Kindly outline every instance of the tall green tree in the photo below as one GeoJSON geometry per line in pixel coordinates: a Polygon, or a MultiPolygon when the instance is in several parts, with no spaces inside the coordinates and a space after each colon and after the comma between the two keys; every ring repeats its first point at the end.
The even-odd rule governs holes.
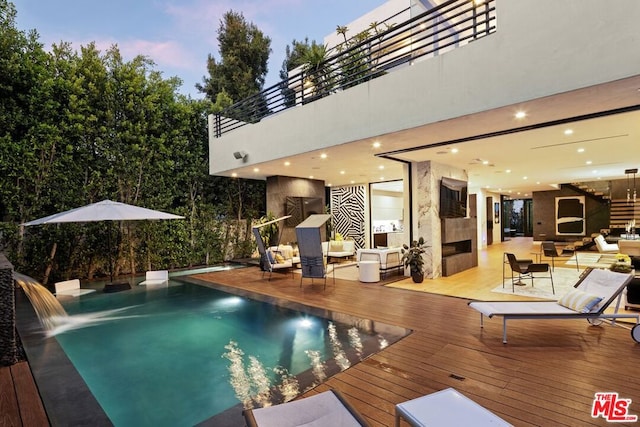
{"type": "Polygon", "coordinates": [[[203,83],[196,84],[196,88],[203,93],[213,102],[217,101],[218,94],[224,93],[235,102],[260,92],[263,88],[268,69],[267,65],[269,56],[271,52],[271,39],[263,34],[254,23],[247,23],[242,13],[237,13],[232,10],[224,14],[219,26],[218,33],[219,50],[221,58],[219,63],[210,53],[207,61],[208,77],[203,77],[203,83]]]}
{"type": "Polygon", "coordinates": [[[285,55],[279,75],[281,81],[280,88],[284,100],[285,106],[290,107],[295,106],[295,90],[289,87],[289,72],[296,68],[301,63],[301,59],[309,48],[309,41],[306,37],[303,43],[294,39],[291,45],[287,45],[285,49],[285,55]]]}

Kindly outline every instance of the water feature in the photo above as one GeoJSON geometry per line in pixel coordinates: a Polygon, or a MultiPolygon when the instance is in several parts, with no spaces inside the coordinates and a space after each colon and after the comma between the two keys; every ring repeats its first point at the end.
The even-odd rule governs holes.
{"type": "Polygon", "coordinates": [[[21,287],[30,301],[44,329],[48,331],[55,329],[57,325],[68,318],[68,314],[53,294],[46,288],[37,281],[30,277],[14,271],[13,275],[14,279],[21,287]]]}

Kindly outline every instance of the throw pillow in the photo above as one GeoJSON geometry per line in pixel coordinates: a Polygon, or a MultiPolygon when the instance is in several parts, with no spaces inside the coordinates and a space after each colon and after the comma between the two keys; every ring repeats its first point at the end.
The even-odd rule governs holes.
{"type": "Polygon", "coordinates": [[[281,254],[277,253],[276,252],[275,257],[276,263],[280,264],[285,263],[285,259],[284,258],[281,254]]]}
{"type": "Polygon", "coordinates": [[[342,242],[332,241],[331,240],[329,248],[329,252],[342,252],[343,250],[343,244],[342,242]]]}
{"type": "Polygon", "coordinates": [[[592,311],[603,298],[593,295],[592,295],[577,289],[573,289],[559,299],[558,304],[580,313],[588,313],[592,311]]]}

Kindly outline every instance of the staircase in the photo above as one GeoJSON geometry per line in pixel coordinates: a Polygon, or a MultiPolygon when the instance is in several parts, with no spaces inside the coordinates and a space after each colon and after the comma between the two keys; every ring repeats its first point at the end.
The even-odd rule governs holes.
{"type": "Polygon", "coordinates": [[[567,188],[572,190],[578,193],[586,196],[594,200],[604,204],[609,204],[611,199],[609,191],[610,186],[606,182],[603,188],[595,188],[590,186],[585,183],[572,183],[568,184],[561,184],[561,188],[567,188]]]}
{"type": "Polygon", "coordinates": [[[632,219],[640,218],[640,203],[633,203],[632,199],[629,203],[626,199],[612,199],[610,207],[610,229],[623,230],[620,232],[625,232],[625,225],[632,219]]]}

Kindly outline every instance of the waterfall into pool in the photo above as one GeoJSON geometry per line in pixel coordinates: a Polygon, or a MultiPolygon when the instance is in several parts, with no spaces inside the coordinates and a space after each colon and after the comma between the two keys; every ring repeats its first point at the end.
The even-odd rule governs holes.
{"type": "Polygon", "coordinates": [[[53,294],[36,280],[20,273],[14,272],[13,275],[15,281],[21,286],[31,303],[41,323],[46,331],[54,330],[61,322],[68,318],[68,314],[53,294]]]}

